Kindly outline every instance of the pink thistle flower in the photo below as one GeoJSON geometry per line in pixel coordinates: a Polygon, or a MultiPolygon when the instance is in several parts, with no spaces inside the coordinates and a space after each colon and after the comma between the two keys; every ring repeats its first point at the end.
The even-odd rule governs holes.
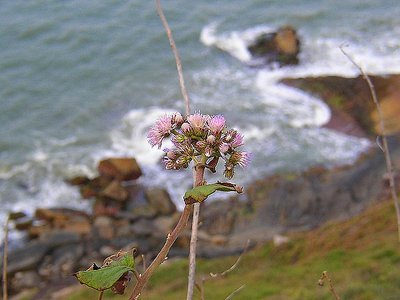
{"type": "Polygon", "coordinates": [[[222,131],[225,126],[225,118],[221,115],[217,115],[210,118],[207,123],[210,130],[214,135],[216,135],[222,132],[222,131]]]}
{"type": "Polygon", "coordinates": [[[160,150],[162,143],[162,142],[164,138],[169,136],[172,129],[173,129],[172,118],[171,116],[165,115],[161,117],[156,121],[156,122],[151,128],[148,133],[147,137],[150,144],[153,147],[157,145],[160,150]]]}
{"type": "Polygon", "coordinates": [[[233,142],[232,140],[231,145],[232,148],[236,148],[243,145],[244,144],[243,135],[242,135],[239,133],[237,131],[233,138],[233,142]]]}
{"type": "Polygon", "coordinates": [[[234,152],[231,156],[229,160],[235,165],[238,165],[243,168],[247,167],[250,163],[251,159],[251,154],[248,152],[234,152]]]}
{"type": "Polygon", "coordinates": [[[204,128],[205,123],[207,118],[204,116],[198,113],[194,113],[196,114],[190,115],[186,118],[188,122],[194,130],[196,132],[201,132],[204,128]]]}
{"type": "Polygon", "coordinates": [[[185,123],[187,122],[183,123],[181,126],[181,129],[184,135],[185,134],[186,136],[190,136],[192,133],[192,128],[189,123],[185,123]]]}

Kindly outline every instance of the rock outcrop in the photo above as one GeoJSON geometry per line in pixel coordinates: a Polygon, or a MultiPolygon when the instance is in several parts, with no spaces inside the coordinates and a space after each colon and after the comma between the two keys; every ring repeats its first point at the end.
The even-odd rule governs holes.
{"type": "MultiPolygon", "coordinates": [[[[326,126],[335,130],[358,136],[369,136],[374,137],[382,134],[380,127],[378,115],[376,107],[372,99],[370,90],[368,85],[364,78],[360,76],[353,78],[348,78],[333,76],[328,76],[324,77],[315,77],[288,79],[281,80],[285,84],[299,88],[312,93],[325,101],[331,108],[333,115],[331,120],[326,126]]],[[[380,104],[384,123],[386,128],[386,134],[395,134],[400,132],[400,75],[375,76],[371,75],[370,77],[380,104]]]]}
{"type": "Polygon", "coordinates": [[[248,46],[248,50],[255,58],[262,59],[264,63],[268,64],[269,63],[276,62],[281,65],[288,65],[299,64],[298,55],[300,51],[300,40],[295,29],[291,26],[284,26],[280,28],[275,32],[263,34],[256,38],[254,42],[248,46]]]}

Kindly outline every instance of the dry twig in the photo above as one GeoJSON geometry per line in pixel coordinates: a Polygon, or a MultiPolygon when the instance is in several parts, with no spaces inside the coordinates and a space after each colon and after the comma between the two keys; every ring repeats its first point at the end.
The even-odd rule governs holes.
{"type": "Polygon", "coordinates": [[[400,211],[398,195],[397,195],[394,176],[393,173],[393,167],[391,159],[390,152],[388,145],[382,111],[378,100],[374,86],[370,78],[364,71],[352,58],[343,48],[343,46],[340,46],[340,50],[359,71],[367,82],[372,98],[377,110],[379,121],[380,130],[382,134],[382,147],[379,145],[384,153],[389,180],[389,184],[392,197],[395,207],[397,219],[398,233],[398,237],[400,242],[400,211]]]}
{"type": "Polygon", "coordinates": [[[318,283],[320,286],[324,286],[325,279],[326,280],[327,280],[329,284],[329,288],[331,292],[334,296],[336,300],[341,300],[341,299],[336,292],[332,282],[329,276],[327,271],[324,271],[322,274],[321,278],[319,279],[318,283]]]}
{"type": "Polygon", "coordinates": [[[227,296],[225,300],[227,300],[232,299],[234,295],[235,295],[242,290],[245,286],[246,285],[243,285],[241,286],[230,294],[230,295],[227,296]]]}
{"type": "MultiPolygon", "coordinates": [[[[204,289],[204,282],[213,279],[224,277],[231,272],[236,269],[236,268],[239,264],[243,256],[247,251],[248,248],[250,244],[250,240],[248,240],[243,251],[232,266],[220,273],[211,273],[210,272],[208,276],[202,276],[200,283],[196,283],[196,287],[200,292],[201,296],[201,300],[205,300],[204,289]]],[[[231,297],[245,287],[245,285],[243,285],[229,295],[226,299],[231,299],[228,297],[231,297]]]]}
{"type": "Polygon", "coordinates": [[[5,227],[4,230],[4,244],[3,263],[3,279],[2,277],[3,285],[3,300],[7,300],[8,298],[8,284],[7,280],[8,256],[8,240],[9,220],[9,216],[6,221],[5,227]]]}

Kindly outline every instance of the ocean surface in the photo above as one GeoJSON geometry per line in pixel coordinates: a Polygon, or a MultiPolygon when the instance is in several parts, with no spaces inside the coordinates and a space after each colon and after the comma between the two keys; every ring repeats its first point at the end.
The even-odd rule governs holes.
{"type": "MultiPolygon", "coordinates": [[[[146,133],[157,117],[167,112],[184,111],[174,59],[167,38],[152,1],[75,1],[14,0],[0,3],[0,223],[4,222],[5,215],[10,210],[34,211],[35,207],[60,205],[85,209],[90,203],[81,200],[78,191],[64,182],[65,178],[83,174],[94,177],[97,161],[110,156],[135,156],[146,174],[139,180],[147,185],[167,187],[177,204],[181,205],[181,194],[191,183],[189,173],[164,171],[158,163],[163,153],[147,144],[146,133]]],[[[354,0],[344,1],[304,0],[300,1],[270,0],[222,0],[186,1],[168,0],[163,5],[181,55],[187,87],[192,101],[192,110],[210,114],[225,114],[229,126],[239,129],[246,137],[246,149],[253,153],[253,163],[247,170],[238,170],[235,182],[244,185],[254,179],[273,172],[300,171],[317,164],[332,166],[350,163],[372,144],[366,140],[351,137],[320,127],[329,120],[330,112],[327,106],[319,100],[298,90],[278,83],[281,78],[324,75],[357,76],[357,71],[338,49],[343,44],[347,52],[368,72],[374,74],[398,73],[400,69],[400,0],[354,0]],[[255,68],[245,46],[260,33],[274,30],[285,24],[295,25],[302,40],[302,49],[299,66],[279,68],[273,65],[263,68],[255,68]]]]}

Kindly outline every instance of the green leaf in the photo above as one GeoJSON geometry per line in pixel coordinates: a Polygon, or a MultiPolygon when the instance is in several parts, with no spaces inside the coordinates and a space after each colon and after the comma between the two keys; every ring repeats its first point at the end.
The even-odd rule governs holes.
{"type": "Polygon", "coordinates": [[[81,283],[86,285],[94,289],[101,291],[111,288],[124,274],[130,271],[134,272],[134,257],[132,252],[121,252],[106,259],[102,267],[99,269],[92,268],[92,267],[85,271],[81,271],[74,274],[81,283]]]}
{"type": "Polygon", "coordinates": [[[206,199],[212,194],[217,191],[242,193],[243,189],[243,188],[237,185],[230,183],[226,183],[218,182],[214,184],[209,184],[195,187],[192,189],[186,192],[184,196],[184,200],[186,204],[192,204],[197,202],[201,203],[202,202],[206,199]]]}

